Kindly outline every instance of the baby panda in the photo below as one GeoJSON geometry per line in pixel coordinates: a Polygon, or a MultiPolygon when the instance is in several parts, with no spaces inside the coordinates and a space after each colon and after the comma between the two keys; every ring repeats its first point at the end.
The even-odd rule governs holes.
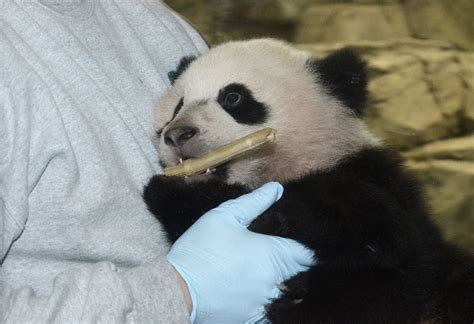
{"type": "Polygon", "coordinates": [[[403,168],[401,160],[369,132],[362,120],[366,98],[367,77],[364,63],[349,50],[340,50],[320,60],[277,40],[260,39],[225,43],[196,58],[184,57],[176,71],[174,84],[159,101],[155,116],[156,144],[163,167],[175,166],[182,160],[193,158],[264,127],[277,129],[277,140],[262,150],[229,162],[205,174],[186,178],[154,176],[145,188],[144,197],[149,209],[162,224],[171,244],[204,213],[222,202],[248,192],[271,179],[283,183],[285,190],[283,197],[250,225],[249,229],[256,232],[291,238],[313,250],[317,258],[316,266],[285,281],[280,298],[272,301],[267,308],[267,318],[274,323],[472,323],[474,319],[474,259],[442,240],[439,232],[431,222],[416,182],[403,168]]]}

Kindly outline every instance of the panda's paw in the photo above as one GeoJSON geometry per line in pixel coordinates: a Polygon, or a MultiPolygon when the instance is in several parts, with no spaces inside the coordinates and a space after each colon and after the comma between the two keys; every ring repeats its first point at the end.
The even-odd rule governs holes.
{"type": "Polygon", "coordinates": [[[186,184],[183,178],[177,177],[170,177],[162,175],[157,175],[151,178],[144,190],[143,196],[149,210],[161,224],[163,229],[166,234],[168,239],[171,244],[175,242],[194,222],[199,214],[193,204],[196,195],[190,186],[186,184]]]}
{"type": "Polygon", "coordinates": [[[162,175],[155,175],[150,179],[149,183],[145,186],[143,196],[148,208],[153,214],[159,218],[165,217],[165,215],[175,207],[179,206],[183,201],[179,198],[185,189],[185,183],[183,179],[179,177],[170,177],[162,175]]]}
{"type": "Polygon", "coordinates": [[[270,304],[265,307],[268,319],[273,323],[300,323],[298,319],[302,319],[306,318],[304,313],[308,303],[307,296],[307,288],[309,275],[308,272],[302,272],[282,283],[279,287],[281,295],[270,304]]]}
{"type": "Polygon", "coordinates": [[[302,298],[295,299],[283,294],[282,296],[272,302],[272,303],[265,306],[266,316],[270,321],[273,324],[299,323],[303,323],[300,319],[304,319],[304,306],[305,300],[302,298]]]}

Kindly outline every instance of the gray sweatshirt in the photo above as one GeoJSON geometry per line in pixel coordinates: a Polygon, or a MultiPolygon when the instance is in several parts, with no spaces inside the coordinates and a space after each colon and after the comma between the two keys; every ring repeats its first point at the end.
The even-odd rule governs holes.
{"type": "Polygon", "coordinates": [[[158,1],[134,0],[0,0],[0,289],[1,295],[0,322],[139,322],[184,323],[189,317],[176,276],[164,258],[169,247],[165,240],[159,223],[147,210],[141,196],[143,187],[151,175],[160,171],[157,154],[151,142],[151,114],[154,103],[169,84],[167,73],[175,67],[182,56],[206,51],[207,47],[196,32],[158,1]]]}

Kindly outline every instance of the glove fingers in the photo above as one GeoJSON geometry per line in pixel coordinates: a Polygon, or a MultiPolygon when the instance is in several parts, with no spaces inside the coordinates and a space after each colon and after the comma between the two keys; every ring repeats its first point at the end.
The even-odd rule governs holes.
{"type": "Polygon", "coordinates": [[[228,209],[228,211],[241,225],[247,226],[281,197],[283,192],[283,188],[278,182],[269,182],[250,193],[243,195],[238,198],[225,202],[218,207],[228,209]]]}
{"type": "Polygon", "coordinates": [[[244,323],[261,324],[270,324],[270,322],[266,317],[266,307],[272,303],[273,301],[281,296],[281,292],[279,288],[275,287],[269,291],[268,292],[266,296],[266,300],[267,299],[265,304],[258,308],[256,314],[244,323]]]}
{"type": "Polygon", "coordinates": [[[313,251],[309,249],[302,244],[294,240],[285,238],[280,238],[279,236],[280,243],[285,246],[287,251],[289,251],[294,262],[303,267],[297,271],[303,271],[307,268],[315,264],[317,260],[315,256],[313,251]]]}
{"type": "Polygon", "coordinates": [[[258,313],[256,314],[246,321],[245,320],[245,324],[254,324],[267,323],[267,321],[265,317],[265,311],[263,307],[262,307],[258,309],[258,313]]]}
{"type": "Polygon", "coordinates": [[[282,294],[279,288],[276,287],[271,290],[267,296],[267,301],[266,305],[259,307],[257,313],[244,323],[261,324],[268,324],[272,323],[266,318],[266,307],[269,305],[282,294]]]}

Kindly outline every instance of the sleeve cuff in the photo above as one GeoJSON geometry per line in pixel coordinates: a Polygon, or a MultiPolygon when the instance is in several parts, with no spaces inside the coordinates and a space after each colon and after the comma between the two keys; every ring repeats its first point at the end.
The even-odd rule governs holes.
{"type": "Polygon", "coordinates": [[[152,322],[175,323],[186,323],[189,319],[189,315],[183,293],[173,268],[168,261],[164,259],[152,263],[139,266],[123,273],[131,288],[134,300],[134,308],[131,315],[132,322],[152,322]]]}

